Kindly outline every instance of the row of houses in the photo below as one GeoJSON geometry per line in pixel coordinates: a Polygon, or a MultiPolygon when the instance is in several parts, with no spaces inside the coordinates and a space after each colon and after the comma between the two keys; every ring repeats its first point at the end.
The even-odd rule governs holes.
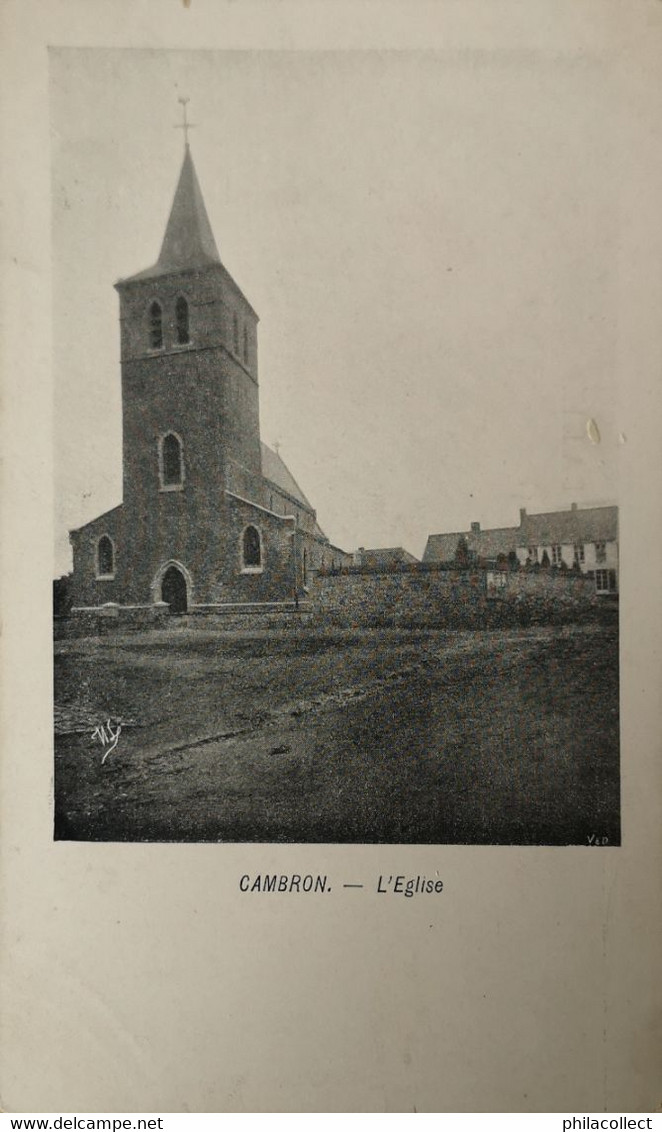
{"type": "MultiPolygon", "coordinates": [[[[614,506],[582,508],[573,503],[569,510],[531,514],[521,507],[519,525],[515,527],[481,529],[480,523],[472,522],[468,530],[439,533],[429,535],[422,561],[426,563],[446,563],[520,566],[525,567],[544,566],[577,570],[594,577],[597,592],[603,594],[618,593],[618,508],[614,506]]],[[[378,568],[391,568],[416,561],[415,557],[401,547],[371,549],[359,548],[354,557],[354,565],[378,568]]]]}

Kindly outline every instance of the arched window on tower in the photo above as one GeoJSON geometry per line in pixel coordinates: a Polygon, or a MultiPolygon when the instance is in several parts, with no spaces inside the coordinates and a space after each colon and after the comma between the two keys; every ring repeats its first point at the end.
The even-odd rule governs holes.
{"type": "Polygon", "coordinates": [[[163,345],[163,331],[162,308],[158,302],[154,300],[149,309],[149,332],[150,344],[153,349],[160,349],[163,345]]]}
{"type": "Polygon", "coordinates": [[[243,531],[242,542],[242,557],[243,569],[247,571],[259,571],[262,567],[262,555],[261,540],[259,530],[254,526],[250,525],[243,531]]]}
{"type": "Polygon", "coordinates": [[[235,355],[239,355],[239,322],[236,313],[233,316],[233,348],[235,355]]]}
{"type": "Polygon", "coordinates": [[[175,311],[176,315],[177,339],[178,344],[187,344],[190,342],[189,321],[189,308],[187,300],[182,296],[177,298],[175,311]]]}
{"type": "Polygon", "coordinates": [[[181,440],[173,433],[167,433],[160,442],[160,477],[162,489],[176,489],[182,487],[184,479],[183,450],[181,440]]]}
{"type": "Polygon", "coordinates": [[[114,563],[114,548],[113,543],[108,535],[102,535],[98,541],[97,546],[97,579],[110,578],[114,577],[115,570],[114,563]]]}

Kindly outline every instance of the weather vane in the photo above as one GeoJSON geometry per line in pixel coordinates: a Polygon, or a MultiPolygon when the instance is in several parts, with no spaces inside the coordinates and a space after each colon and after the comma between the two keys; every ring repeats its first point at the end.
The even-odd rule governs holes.
{"type": "Polygon", "coordinates": [[[183,113],[183,121],[175,125],[173,128],[181,128],[184,132],[185,145],[188,146],[188,132],[190,128],[193,128],[197,124],[188,122],[187,113],[187,105],[190,100],[188,97],[179,97],[178,102],[182,105],[183,113]]]}

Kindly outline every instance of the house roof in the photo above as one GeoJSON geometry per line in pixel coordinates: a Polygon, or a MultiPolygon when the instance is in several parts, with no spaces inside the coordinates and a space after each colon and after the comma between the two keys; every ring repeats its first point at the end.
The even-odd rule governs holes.
{"type": "Polygon", "coordinates": [[[616,541],[618,537],[618,508],[614,506],[581,509],[574,507],[570,510],[529,515],[524,513],[518,533],[518,546],[558,545],[604,541],[616,541]]]}
{"type": "Polygon", "coordinates": [[[499,528],[488,530],[444,533],[429,536],[423,557],[423,562],[450,562],[455,560],[459,540],[464,537],[469,551],[478,557],[491,559],[515,549],[518,544],[519,528],[499,528]]]}
{"type": "Polygon", "coordinates": [[[126,282],[149,278],[184,270],[216,265],[221,263],[189,147],[187,143],[178,183],[157,264],[122,281],[126,282]]]}
{"type": "Polygon", "coordinates": [[[362,565],[387,565],[399,563],[413,563],[418,561],[413,555],[402,547],[389,547],[385,548],[359,548],[359,553],[362,565]]]}

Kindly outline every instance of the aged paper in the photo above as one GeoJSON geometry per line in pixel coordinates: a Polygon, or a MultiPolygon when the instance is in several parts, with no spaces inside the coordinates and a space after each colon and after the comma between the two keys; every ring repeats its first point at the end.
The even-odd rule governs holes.
{"type": "MultiPolygon", "coordinates": [[[[660,491],[660,79],[662,16],[654,4],[503,5],[473,4],[198,4],[6,4],[4,8],[3,225],[3,897],[4,935],[2,1103],[9,1111],[648,1111],[659,1104],[659,879],[660,491]],[[83,743],[66,694],[54,783],[51,581],[71,568],[66,537],[122,501],[118,302],[111,286],[154,263],[167,220],[190,121],[190,146],[214,236],[198,216],[201,254],[213,258],[213,240],[259,312],[263,472],[276,489],[281,455],[298,471],[333,547],[352,552],[349,580],[370,576],[367,547],[402,546],[421,558],[428,535],[466,531],[469,553],[476,518],[496,548],[475,571],[495,593],[516,583],[527,602],[558,566],[552,585],[607,596],[618,563],[620,650],[620,774],[617,699],[595,695],[567,721],[557,686],[547,695],[547,734],[558,738],[558,780],[545,794],[511,736],[507,774],[477,710],[462,713],[477,758],[463,825],[438,825],[428,796],[379,826],[385,781],[374,775],[357,810],[352,766],[344,783],[354,822],[201,826],[226,734],[187,733],[188,750],[207,744],[192,799],[159,825],[153,782],[145,777],[143,807],[130,808],[131,771],[147,742],[164,744],[155,710],[150,739],[143,720],[86,717],[83,743]],[[512,576],[497,554],[496,533],[566,509],[618,508],[618,560],[597,526],[568,561],[552,527],[513,545],[512,576]],[[602,810],[564,809],[570,784],[603,782],[602,810]],[[517,781],[523,808],[510,814],[517,781]]],[[[237,478],[225,481],[237,509],[245,582],[267,571],[266,521],[284,526],[277,499],[260,502],[237,478]]],[[[313,706],[331,711],[305,748],[334,752],[329,735],[371,691],[365,674],[325,704],[313,688],[285,701],[297,721],[313,706]]],[[[160,604],[216,605],[228,588],[202,596],[185,566],[164,554],[150,594],[160,604]]],[[[157,439],[161,492],[183,486],[188,438],[164,431],[157,439]]],[[[96,590],[115,581],[116,531],[96,530],[96,590]]],[[[283,724],[270,725],[267,757],[288,758],[304,723],[283,724]]],[[[384,704],[397,702],[415,682],[404,680],[371,662],[384,704]]],[[[253,325],[247,312],[232,350],[250,380],[253,325]]],[[[149,306],[152,354],[170,332],[159,292],[149,306]]],[[[238,766],[256,750],[250,722],[231,737],[238,766]]],[[[403,760],[427,755],[427,737],[416,752],[400,751],[390,782],[406,790],[403,760]]],[[[189,348],[189,315],[175,291],[178,342],[189,348]]],[[[102,684],[104,634],[84,647],[102,684]]],[[[495,652],[493,681],[512,681],[504,646],[495,652]]],[[[506,647],[534,650],[523,621],[506,647]]],[[[255,758],[255,801],[269,769],[255,758]]],[[[171,730],[168,750],[182,758],[183,737],[171,730]]],[[[292,795],[306,787],[292,755],[292,795]]],[[[131,335],[131,306],[123,306],[122,333],[131,335]]],[[[594,678],[604,658],[589,654],[594,678]]]]}

